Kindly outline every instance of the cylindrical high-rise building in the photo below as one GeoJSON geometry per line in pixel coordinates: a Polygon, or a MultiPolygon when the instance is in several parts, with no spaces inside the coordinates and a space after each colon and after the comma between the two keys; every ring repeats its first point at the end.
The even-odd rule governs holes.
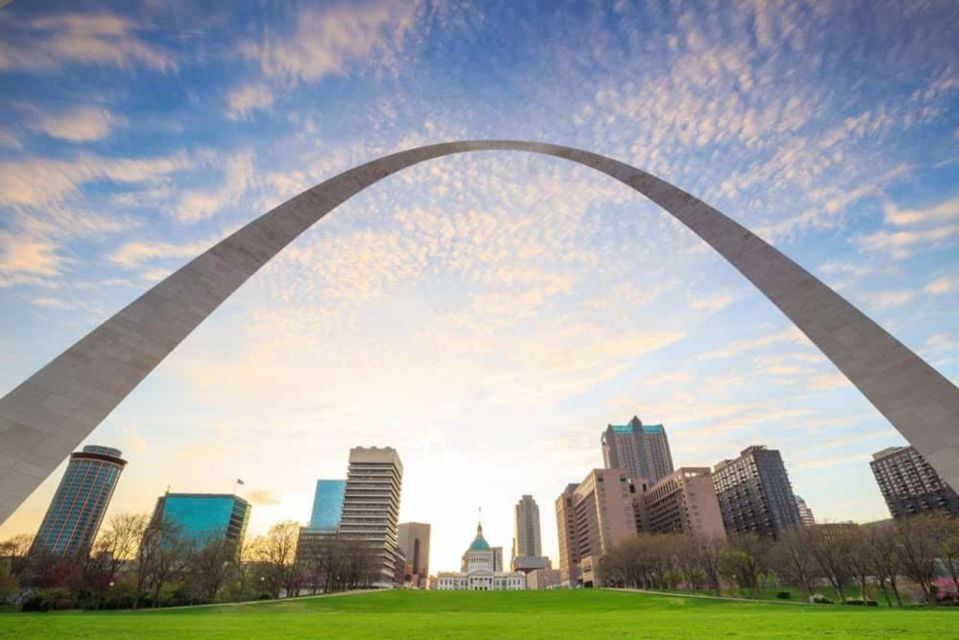
{"type": "Polygon", "coordinates": [[[32,547],[33,553],[43,550],[61,557],[84,557],[88,554],[113,494],[119,477],[126,464],[119,449],[92,445],[87,445],[82,451],[71,454],[69,464],[45,516],[32,547]]]}

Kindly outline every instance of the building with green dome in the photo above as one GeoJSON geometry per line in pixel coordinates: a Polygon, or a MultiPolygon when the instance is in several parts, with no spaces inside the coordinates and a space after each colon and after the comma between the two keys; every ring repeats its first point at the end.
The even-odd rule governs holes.
{"type": "Polygon", "coordinates": [[[503,560],[502,547],[491,547],[483,535],[482,524],[478,523],[475,537],[463,555],[460,572],[439,572],[437,576],[435,588],[439,590],[522,590],[526,588],[525,574],[518,572],[507,572],[503,570],[503,560]]]}

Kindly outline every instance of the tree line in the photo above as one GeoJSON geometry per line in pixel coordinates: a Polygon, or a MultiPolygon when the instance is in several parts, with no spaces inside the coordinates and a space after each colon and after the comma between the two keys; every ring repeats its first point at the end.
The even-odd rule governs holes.
{"type": "Polygon", "coordinates": [[[797,590],[802,597],[816,601],[832,601],[822,592],[831,592],[840,603],[875,604],[878,597],[889,606],[902,606],[909,601],[931,604],[956,604],[959,591],[959,519],[944,514],[917,515],[881,525],[829,524],[793,528],[775,540],[740,534],[723,539],[681,534],[641,534],[625,541],[602,557],[598,566],[602,586],[665,590],[707,591],[719,596],[725,590],[757,598],[763,591],[778,590],[779,597],[792,597],[788,587],[797,590]]]}
{"type": "Polygon", "coordinates": [[[148,516],[136,514],[117,514],[106,522],[87,557],[60,557],[32,546],[32,536],[20,535],[0,543],[0,604],[13,601],[25,610],[143,608],[289,597],[307,593],[333,592],[368,587],[373,583],[375,551],[357,541],[335,536],[309,547],[306,554],[297,557],[298,523],[290,521],[274,525],[267,534],[244,541],[229,540],[224,532],[214,532],[199,538],[188,536],[171,521],[152,522],[148,516]]]}

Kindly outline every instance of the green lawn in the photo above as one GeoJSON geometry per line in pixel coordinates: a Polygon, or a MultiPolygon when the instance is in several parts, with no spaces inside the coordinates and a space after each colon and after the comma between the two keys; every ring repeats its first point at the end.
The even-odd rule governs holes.
{"type": "Polygon", "coordinates": [[[151,640],[157,638],[295,638],[428,639],[481,638],[543,640],[586,637],[626,639],[669,638],[959,638],[959,610],[942,610],[870,608],[753,603],[593,590],[525,592],[435,592],[393,591],[253,604],[151,611],[25,613],[0,614],[0,637],[21,640],[56,638],[151,640]]]}

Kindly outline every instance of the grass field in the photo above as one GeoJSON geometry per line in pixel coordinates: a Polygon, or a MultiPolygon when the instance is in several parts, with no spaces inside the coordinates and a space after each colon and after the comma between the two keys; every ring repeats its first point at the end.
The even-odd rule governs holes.
{"type": "Polygon", "coordinates": [[[483,638],[537,640],[592,637],[624,639],[677,638],[959,638],[959,610],[896,609],[752,603],[596,590],[504,592],[435,592],[393,591],[253,604],[150,611],[20,613],[0,615],[0,638],[30,639],[102,639],[212,638],[251,639],[282,638],[432,639],[483,638]]]}

